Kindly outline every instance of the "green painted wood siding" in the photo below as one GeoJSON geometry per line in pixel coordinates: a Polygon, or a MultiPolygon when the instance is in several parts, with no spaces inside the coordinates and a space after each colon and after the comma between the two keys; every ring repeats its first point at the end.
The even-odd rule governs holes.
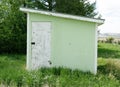
{"type": "MultiPolygon", "coordinates": [[[[51,58],[52,66],[62,66],[74,69],[79,69],[85,71],[90,71],[94,73],[96,73],[96,67],[97,69],[96,62],[97,62],[96,59],[97,48],[96,39],[96,23],[82,21],[70,19],[68,19],[56,17],[44,15],[32,13],[29,13],[29,37],[30,35],[28,43],[32,42],[30,41],[32,37],[31,36],[31,23],[34,21],[39,21],[43,22],[48,21],[46,22],[51,22],[52,26],[52,30],[51,45],[51,58]]],[[[29,60],[31,57],[31,51],[29,51],[29,60]]],[[[31,49],[30,47],[29,49],[31,49]]],[[[32,61],[28,61],[30,62],[32,61]]],[[[30,67],[30,63],[29,64],[30,67]]]]}

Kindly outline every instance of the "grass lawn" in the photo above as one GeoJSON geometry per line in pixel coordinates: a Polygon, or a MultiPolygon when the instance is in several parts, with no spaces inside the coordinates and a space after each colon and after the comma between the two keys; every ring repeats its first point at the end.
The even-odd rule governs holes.
{"type": "Polygon", "coordinates": [[[43,68],[37,71],[35,71],[29,72],[25,70],[25,55],[9,55],[11,54],[4,55],[0,55],[0,87],[4,87],[2,86],[9,87],[120,87],[120,55],[119,57],[120,51],[120,46],[118,45],[107,44],[103,43],[99,43],[98,56],[99,56],[98,61],[98,71],[97,75],[94,75],[88,72],[83,72],[76,70],[73,71],[69,69],[63,68],[52,68],[46,69],[48,68],[43,68]]]}
{"type": "Polygon", "coordinates": [[[120,59],[120,45],[107,43],[99,43],[98,46],[98,57],[101,57],[106,59],[107,58],[115,58],[116,60],[116,58],[119,59],[120,59]]]}

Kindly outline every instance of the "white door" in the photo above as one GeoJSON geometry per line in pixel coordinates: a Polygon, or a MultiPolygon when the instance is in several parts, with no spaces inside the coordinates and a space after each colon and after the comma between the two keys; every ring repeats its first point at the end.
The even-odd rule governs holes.
{"type": "Polygon", "coordinates": [[[51,39],[50,41],[51,37],[51,23],[49,22],[32,22],[32,43],[31,41],[32,49],[32,62],[31,60],[32,65],[32,69],[37,69],[41,67],[49,67],[50,65],[50,61],[49,63],[50,59],[50,43],[51,39]]]}

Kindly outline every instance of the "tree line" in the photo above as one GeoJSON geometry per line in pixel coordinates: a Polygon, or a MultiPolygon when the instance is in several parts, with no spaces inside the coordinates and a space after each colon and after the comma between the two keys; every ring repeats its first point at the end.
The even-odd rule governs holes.
{"type": "Polygon", "coordinates": [[[26,31],[27,27],[26,18],[27,18],[25,13],[22,12],[18,9],[21,7],[36,9],[38,9],[50,11],[54,12],[65,13],[75,15],[90,17],[94,17],[98,14],[95,11],[95,4],[97,3],[91,3],[87,0],[0,0],[0,53],[26,53],[26,31]]]}

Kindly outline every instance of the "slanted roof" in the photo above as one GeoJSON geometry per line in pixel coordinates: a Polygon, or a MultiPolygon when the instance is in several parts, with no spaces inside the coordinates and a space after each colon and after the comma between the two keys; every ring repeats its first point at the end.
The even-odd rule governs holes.
{"type": "Polygon", "coordinates": [[[39,10],[27,8],[22,8],[21,6],[20,10],[27,13],[36,13],[40,14],[53,16],[58,17],[71,19],[84,21],[93,22],[98,24],[99,25],[103,24],[105,20],[104,19],[90,18],[81,16],[77,16],[66,14],[58,13],[46,11],[39,10]]]}

